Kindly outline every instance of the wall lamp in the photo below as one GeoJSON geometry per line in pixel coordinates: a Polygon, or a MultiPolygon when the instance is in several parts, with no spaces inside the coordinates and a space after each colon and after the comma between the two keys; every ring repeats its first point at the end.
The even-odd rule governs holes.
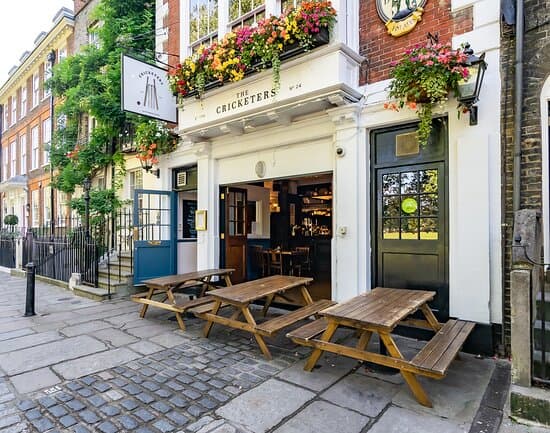
{"type": "Polygon", "coordinates": [[[478,107],[474,104],[479,100],[479,96],[487,64],[485,61],[485,53],[482,53],[479,57],[475,55],[473,50],[469,44],[464,45],[464,52],[468,57],[464,65],[469,71],[468,77],[458,83],[458,95],[459,106],[463,108],[464,111],[468,111],[470,115],[469,125],[478,125],[478,107]]]}
{"type": "Polygon", "coordinates": [[[160,177],[160,170],[159,168],[155,169],[152,168],[153,164],[151,159],[140,159],[140,161],[142,169],[149,173],[149,172],[154,175],[158,178],[160,177]]]}

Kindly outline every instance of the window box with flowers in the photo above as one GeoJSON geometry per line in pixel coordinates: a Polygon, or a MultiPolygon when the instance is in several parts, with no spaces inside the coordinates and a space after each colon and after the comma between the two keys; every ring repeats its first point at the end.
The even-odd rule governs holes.
{"type": "Polygon", "coordinates": [[[448,99],[449,92],[453,91],[458,97],[458,86],[461,81],[468,78],[469,72],[465,64],[468,57],[463,48],[453,49],[448,45],[430,41],[425,45],[416,44],[413,48],[407,49],[401,59],[394,63],[390,75],[393,80],[389,87],[389,96],[398,100],[397,104],[393,102],[385,103],[385,107],[397,111],[405,106],[416,111],[420,120],[417,134],[420,145],[426,145],[432,129],[432,114],[435,106],[444,104],[448,99]]]}
{"type": "Polygon", "coordinates": [[[271,67],[273,74],[273,89],[278,92],[281,61],[330,41],[328,35],[336,20],[336,12],[329,1],[305,1],[297,8],[292,8],[279,16],[271,16],[258,22],[255,27],[245,26],[225,35],[223,39],[208,46],[201,47],[192,55],[179,64],[169,74],[170,87],[181,103],[183,98],[193,96],[200,97],[210,88],[223,85],[223,83],[240,81],[248,74],[271,67]]]}
{"type": "Polygon", "coordinates": [[[158,156],[167,153],[171,152],[176,148],[178,136],[165,126],[164,122],[151,120],[146,122],[142,123],[137,126],[135,135],[136,151],[136,156],[145,170],[149,171],[154,164],[158,164],[158,156]]]}

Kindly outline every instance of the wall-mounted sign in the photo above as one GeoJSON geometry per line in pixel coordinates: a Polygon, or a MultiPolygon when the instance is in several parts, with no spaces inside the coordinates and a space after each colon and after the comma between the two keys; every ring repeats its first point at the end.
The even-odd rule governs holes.
{"type": "Polygon", "coordinates": [[[413,30],[416,25],[422,18],[423,8],[428,0],[376,0],[376,5],[379,16],[385,24],[389,34],[396,37],[401,36],[413,30]]]}
{"type": "Polygon", "coordinates": [[[195,230],[199,231],[203,231],[207,230],[207,211],[205,210],[196,210],[195,213],[195,230]]]}
{"type": "Polygon", "coordinates": [[[166,70],[158,67],[135,59],[126,55],[122,55],[122,110],[177,124],[177,112],[176,99],[170,89],[166,70]]]}

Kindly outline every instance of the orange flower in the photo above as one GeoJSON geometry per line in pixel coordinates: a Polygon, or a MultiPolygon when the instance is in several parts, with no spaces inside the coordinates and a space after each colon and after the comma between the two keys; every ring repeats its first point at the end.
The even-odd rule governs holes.
{"type": "Polygon", "coordinates": [[[417,107],[417,103],[414,101],[408,101],[407,104],[409,108],[415,110],[417,107]]]}

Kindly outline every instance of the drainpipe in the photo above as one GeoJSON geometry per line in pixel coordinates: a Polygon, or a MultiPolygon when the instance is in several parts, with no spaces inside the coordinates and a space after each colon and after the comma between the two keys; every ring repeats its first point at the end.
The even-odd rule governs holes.
{"type": "Polygon", "coordinates": [[[513,187],[513,209],[514,213],[520,209],[521,191],[520,192],[521,180],[521,147],[522,125],[522,116],[523,112],[522,108],[523,100],[523,56],[524,34],[524,7],[523,0],[516,0],[516,35],[515,58],[515,111],[514,120],[515,128],[514,132],[513,187]]]}

